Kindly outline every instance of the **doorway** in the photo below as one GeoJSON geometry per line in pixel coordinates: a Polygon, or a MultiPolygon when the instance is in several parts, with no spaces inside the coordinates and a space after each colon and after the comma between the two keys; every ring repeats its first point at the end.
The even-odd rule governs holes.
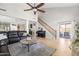
{"type": "Polygon", "coordinates": [[[29,34],[33,35],[31,36],[36,36],[37,27],[36,26],[37,23],[34,21],[29,21],[29,34]]]}
{"type": "Polygon", "coordinates": [[[71,39],[71,23],[67,23],[63,24],[60,24],[59,27],[59,37],[62,38],[67,39],[71,39]]]}

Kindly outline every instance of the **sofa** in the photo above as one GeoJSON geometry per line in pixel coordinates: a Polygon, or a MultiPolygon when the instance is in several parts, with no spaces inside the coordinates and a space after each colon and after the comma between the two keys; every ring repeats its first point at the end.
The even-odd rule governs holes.
{"type": "Polygon", "coordinates": [[[8,43],[8,40],[6,39],[2,39],[4,40],[0,40],[0,56],[10,56],[10,54],[7,43],[8,43]]]}
{"type": "Polygon", "coordinates": [[[0,31],[0,34],[6,35],[8,37],[5,39],[1,39],[0,42],[0,56],[9,56],[10,54],[8,49],[8,45],[19,42],[21,40],[25,38],[27,38],[27,34],[26,33],[28,32],[24,31],[6,31],[8,32],[4,31],[0,31]]]}
{"type": "Polygon", "coordinates": [[[7,32],[7,35],[9,42],[8,44],[10,44],[18,42],[20,39],[17,34],[17,31],[11,31],[7,32]]]}
{"type": "MultiPolygon", "coordinates": [[[[3,39],[0,38],[0,56],[10,56],[10,54],[8,48],[8,44],[7,46],[8,42],[8,39],[7,38],[3,39]]],[[[7,35],[7,32],[1,31],[0,34],[7,35]]],[[[0,37],[1,37],[1,36],[0,35],[0,37]]]]}
{"type": "Polygon", "coordinates": [[[9,41],[9,45],[10,44],[18,42],[22,39],[27,38],[27,32],[25,31],[9,31],[8,30],[7,35],[9,41]]]}

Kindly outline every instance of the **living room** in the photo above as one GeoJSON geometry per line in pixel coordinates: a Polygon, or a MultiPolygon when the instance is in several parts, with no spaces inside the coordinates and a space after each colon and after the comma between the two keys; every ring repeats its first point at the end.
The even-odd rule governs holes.
{"type": "MultiPolygon", "coordinates": [[[[5,55],[12,56],[60,56],[64,55],[65,56],[69,56],[73,55],[72,53],[72,49],[70,48],[72,48],[71,44],[73,40],[75,37],[75,30],[74,32],[75,23],[78,22],[78,3],[0,3],[0,55],[7,56],[5,55]],[[64,24],[69,24],[71,25],[66,25],[64,24]],[[29,12],[28,10],[29,8],[29,12]]],[[[77,54],[74,52],[75,55],[79,55],[79,54],[77,54]]]]}

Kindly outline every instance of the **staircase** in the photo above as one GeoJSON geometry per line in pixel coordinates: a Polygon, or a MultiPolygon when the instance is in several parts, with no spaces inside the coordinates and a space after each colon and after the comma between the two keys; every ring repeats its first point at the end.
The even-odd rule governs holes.
{"type": "Polygon", "coordinates": [[[52,35],[56,40],[56,34],[57,36],[56,31],[57,30],[55,30],[44,21],[43,22],[44,18],[42,21],[42,19],[38,17],[38,22],[47,30],[52,34],[52,35]]]}

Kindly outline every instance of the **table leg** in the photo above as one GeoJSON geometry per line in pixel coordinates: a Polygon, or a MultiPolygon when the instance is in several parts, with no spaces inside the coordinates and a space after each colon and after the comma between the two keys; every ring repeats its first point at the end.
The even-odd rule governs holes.
{"type": "Polygon", "coordinates": [[[30,51],[29,44],[27,44],[28,49],[28,53],[30,51]]]}

